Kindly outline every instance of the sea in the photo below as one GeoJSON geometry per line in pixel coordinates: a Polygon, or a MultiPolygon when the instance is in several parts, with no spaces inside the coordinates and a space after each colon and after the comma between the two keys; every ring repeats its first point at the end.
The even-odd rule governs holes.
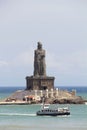
{"type": "MultiPolygon", "coordinates": [[[[67,104],[63,105],[55,104],[59,107],[65,106],[64,107],[68,106],[70,110],[71,115],[67,116],[59,116],[55,117],[49,116],[36,116],[36,112],[40,109],[41,105],[39,103],[38,105],[34,104],[32,105],[0,105],[0,130],[87,130],[87,105],[85,104],[78,105],[72,104],[67,104]]],[[[0,87],[0,100],[7,97],[17,90],[25,89],[25,87],[0,87]]],[[[65,89],[70,91],[74,89],[75,90],[76,90],[78,96],[82,96],[85,99],[87,99],[87,87],[81,86],[82,87],[76,86],[78,87],[71,87],[73,86],[67,87],[67,86],[65,87],[59,87],[57,88],[66,90],[65,89]]]]}

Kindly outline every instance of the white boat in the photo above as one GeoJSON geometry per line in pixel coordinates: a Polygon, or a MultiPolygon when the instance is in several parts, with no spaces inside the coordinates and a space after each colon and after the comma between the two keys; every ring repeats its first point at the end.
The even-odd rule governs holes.
{"type": "Polygon", "coordinates": [[[47,116],[45,115],[50,116],[59,116],[66,115],[70,115],[70,112],[68,107],[58,108],[50,108],[50,104],[43,104],[41,108],[42,109],[36,112],[37,116],[47,116]]]}

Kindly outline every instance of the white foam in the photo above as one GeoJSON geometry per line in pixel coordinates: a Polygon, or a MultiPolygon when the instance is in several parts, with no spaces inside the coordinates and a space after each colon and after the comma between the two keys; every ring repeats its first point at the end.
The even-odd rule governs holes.
{"type": "Polygon", "coordinates": [[[0,116],[36,116],[36,114],[32,114],[34,113],[30,114],[32,113],[28,114],[23,113],[25,114],[19,113],[0,113],[0,116]]]}

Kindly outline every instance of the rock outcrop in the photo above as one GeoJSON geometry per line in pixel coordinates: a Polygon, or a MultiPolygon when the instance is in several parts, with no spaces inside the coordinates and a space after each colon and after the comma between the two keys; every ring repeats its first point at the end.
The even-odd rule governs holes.
{"type": "Polygon", "coordinates": [[[69,92],[65,90],[56,90],[58,91],[54,90],[50,91],[49,92],[40,90],[39,91],[35,90],[37,91],[31,90],[32,91],[28,90],[19,90],[15,92],[8,97],[4,99],[3,100],[3,101],[0,102],[1,105],[2,103],[2,102],[6,105],[7,104],[28,104],[41,103],[42,101],[43,95],[45,99],[45,103],[56,104],[85,104],[83,103],[87,102],[86,100],[85,100],[80,96],[76,96],[76,93],[72,92],[69,92]]]}

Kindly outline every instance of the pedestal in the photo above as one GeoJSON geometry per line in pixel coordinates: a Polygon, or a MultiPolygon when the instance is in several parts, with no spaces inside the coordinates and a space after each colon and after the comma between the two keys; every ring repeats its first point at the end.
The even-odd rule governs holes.
{"type": "Polygon", "coordinates": [[[26,79],[26,89],[29,90],[44,90],[48,89],[49,90],[54,89],[54,79],[56,78],[52,77],[47,77],[49,76],[43,77],[39,77],[31,76],[27,76],[26,79]]]}

